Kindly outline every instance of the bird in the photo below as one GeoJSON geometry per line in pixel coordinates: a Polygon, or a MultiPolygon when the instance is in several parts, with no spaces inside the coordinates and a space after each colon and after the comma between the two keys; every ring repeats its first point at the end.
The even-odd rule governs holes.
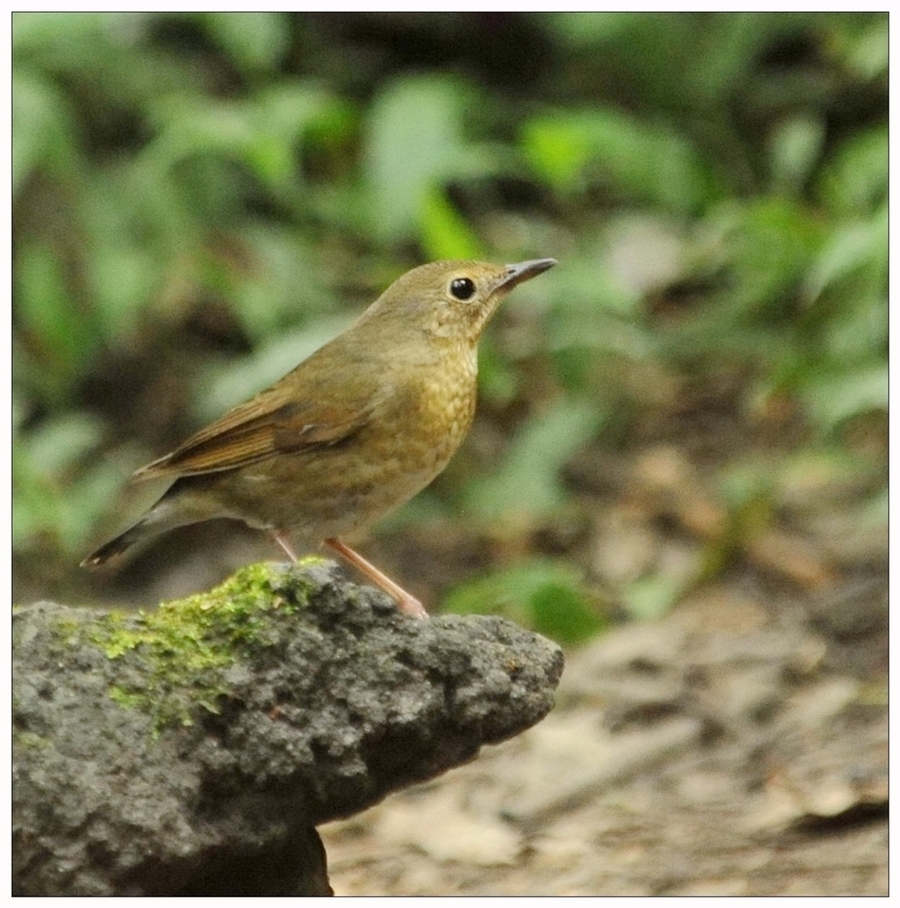
{"type": "Polygon", "coordinates": [[[412,498],[442,472],[470,429],[476,407],[478,342],[502,299],[515,287],[558,264],[554,258],[540,258],[507,265],[461,260],[433,262],[416,267],[399,277],[350,326],[269,387],[201,429],[171,451],[134,472],[133,480],[171,479],[170,487],[134,524],[87,556],[80,566],[95,568],[117,557],[137,542],[188,524],[228,517],[269,533],[292,561],[297,561],[293,538],[310,548],[323,544],[343,557],[394,599],[401,612],[420,619],[428,615],[422,603],[344,542],[341,537],[360,531],[412,498]]]}

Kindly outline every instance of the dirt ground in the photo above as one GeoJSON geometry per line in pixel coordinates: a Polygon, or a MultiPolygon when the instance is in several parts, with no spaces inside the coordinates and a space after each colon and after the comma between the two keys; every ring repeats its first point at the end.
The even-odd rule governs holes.
{"type": "Polygon", "coordinates": [[[886,591],[882,578],[855,582],[819,601],[817,610],[774,599],[749,578],[737,576],[700,589],[662,620],[630,624],[569,655],[555,710],[538,726],[428,785],[392,797],[365,813],[321,829],[336,895],[880,895],[888,893],[886,591]]]}

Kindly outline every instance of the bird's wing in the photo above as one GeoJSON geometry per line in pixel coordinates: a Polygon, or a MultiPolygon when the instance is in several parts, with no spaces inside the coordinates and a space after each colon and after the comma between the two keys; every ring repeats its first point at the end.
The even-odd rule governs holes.
{"type": "Polygon", "coordinates": [[[251,400],[232,409],[219,419],[197,432],[173,451],[136,471],[134,478],[140,480],[211,473],[242,467],[280,453],[299,453],[317,447],[334,445],[353,435],[368,422],[371,414],[370,396],[365,394],[339,403],[292,399],[291,389],[279,383],[251,400]]]}

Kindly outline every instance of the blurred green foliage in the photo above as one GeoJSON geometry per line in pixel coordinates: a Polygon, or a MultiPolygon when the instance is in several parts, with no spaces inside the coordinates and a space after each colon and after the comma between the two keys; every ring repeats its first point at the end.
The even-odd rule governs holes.
{"type": "Polygon", "coordinates": [[[561,643],[571,645],[584,641],[604,628],[607,623],[598,607],[595,596],[586,586],[578,570],[569,565],[545,559],[531,559],[461,585],[446,598],[447,609],[463,614],[491,612],[531,627],[561,643]]]}
{"type": "MultiPolygon", "coordinates": [[[[535,521],[565,503],[559,470],[576,448],[596,437],[615,447],[654,398],[655,376],[743,373],[745,407],[785,395],[798,403],[814,444],[840,445],[844,426],[887,408],[887,14],[299,14],[261,13],[16,13],[13,17],[13,269],[14,551],[72,561],[105,529],[101,519],[130,468],[283,373],[331,335],[399,273],[427,259],[466,257],[512,260],[552,254],[562,264],[526,290],[483,346],[482,399],[512,439],[484,449],[485,469],[457,469],[458,491],[441,485],[447,508],[477,521],[503,521],[510,511],[535,521]]],[[[540,598],[541,584],[528,572],[529,602],[540,598]]],[[[579,584],[556,578],[580,604],[579,584]]]]}

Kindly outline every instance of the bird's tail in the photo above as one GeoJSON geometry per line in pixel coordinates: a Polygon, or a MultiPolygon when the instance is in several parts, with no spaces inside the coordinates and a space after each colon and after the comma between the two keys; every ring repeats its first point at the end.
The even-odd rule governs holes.
{"type": "Polygon", "coordinates": [[[145,518],[140,520],[129,528],[91,553],[80,562],[80,567],[96,568],[117,557],[130,548],[138,541],[151,535],[155,535],[158,530],[154,527],[148,526],[148,522],[145,518]]]}
{"type": "Polygon", "coordinates": [[[98,567],[117,557],[138,542],[152,537],[183,525],[203,520],[216,515],[197,513],[185,506],[184,495],[177,491],[173,495],[174,486],[164,495],[135,523],[83,559],[79,566],[90,568],[98,567]]]}

